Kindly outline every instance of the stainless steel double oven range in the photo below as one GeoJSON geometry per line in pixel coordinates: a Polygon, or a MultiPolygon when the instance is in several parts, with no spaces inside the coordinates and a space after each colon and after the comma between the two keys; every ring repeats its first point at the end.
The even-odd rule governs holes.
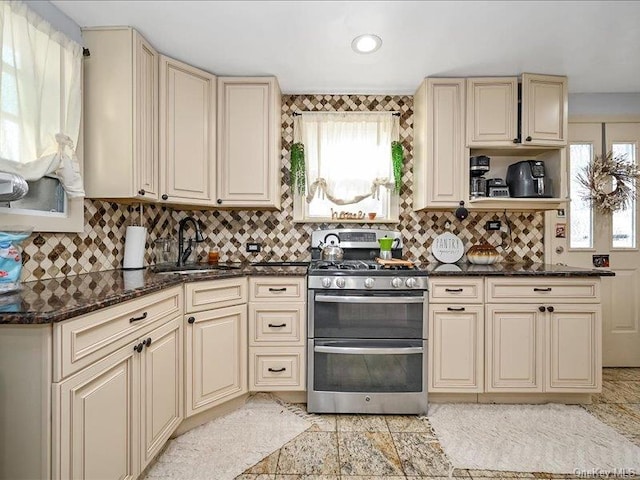
{"type": "Polygon", "coordinates": [[[312,261],[309,268],[308,285],[308,346],[307,407],[310,412],[333,413],[427,414],[427,359],[428,337],[426,273],[416,268],[383,267],[374,260],[379,254],[378,238],[395,237],[392,257],[402,257],[402,240],[399,232],[369,229],[337,229],[312,232],[312,261]],[[339,262],[321,261],[322,246],[333,244],[344,249],[344,260],[339,262]]]}

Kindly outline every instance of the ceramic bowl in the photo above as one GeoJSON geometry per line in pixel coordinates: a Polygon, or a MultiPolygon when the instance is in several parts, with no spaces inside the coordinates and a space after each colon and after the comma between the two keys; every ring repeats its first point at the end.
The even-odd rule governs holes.
{"type": "Polygon", "coordinates": [[[492,264],[498,262],[501,258],[501,256],[493,246],[485,242],[481,244],[472,246],[467,253],[467,258],[470,263],[480,265],[487,265],[492,264]]]}

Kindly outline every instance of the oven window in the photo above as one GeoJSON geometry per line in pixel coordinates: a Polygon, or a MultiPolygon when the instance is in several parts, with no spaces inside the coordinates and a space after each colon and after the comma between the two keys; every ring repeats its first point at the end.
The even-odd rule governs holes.
{"type": "MultiPolygon", "coordinates": [[[[313,358],[314,366],[313,377],[314,391],[383,393],[390,392],[422,392],[423,362],[423,353],[394,354],[386,353],[371,354],[361,353],[323,353],[314,350],[313,358]]],[[[336,350],[343,348],[370,349],[375,352],[376,347],[386,351],[391,346],[391,342],[384,342],[384,345],[377,345],[370,342],[333,342],[329,350],[336,350]],[[335,346],[341,343],[345,346],[335,346]]],[[[394,345],[400,347],[411,348],[407,341],[394,345]]],[[[422,342],[417,342],[418,348],[414,344],[413,349],[421,350],[422,342]]],[[[315,342],[315,350],[322,347],[321,343],[315,342]]]]}
{"type": "Polygon", "coordinates": [[[404,297],[381,295],[361,296],[357,297],[321,294],[316,296],[314,304],[314,328],[313,337],[318,338],[371,338],[386,339],[390,338],[401,339],[423,339],[424,311],[422,296],[404,297]],[[397,302],[403,299],[407,301],[397,302]]]}

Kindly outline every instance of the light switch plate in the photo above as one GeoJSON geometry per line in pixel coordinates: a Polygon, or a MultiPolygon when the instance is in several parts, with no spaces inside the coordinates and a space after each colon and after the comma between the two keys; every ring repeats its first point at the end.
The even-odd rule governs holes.
{"type": "Polygon", "coordinates": [[[257,243],[247,243],[246,246],[246,252],[252,253],[256,253],[261,251],[261,244],[257,243]]]}
{"type": "Polygon", "coordinates": [[[492,221],[488,221],[485,227],[487,231],[493,231],[500,230],[501,228],[501,221],[499,220],[494,220],[492,221]]]}

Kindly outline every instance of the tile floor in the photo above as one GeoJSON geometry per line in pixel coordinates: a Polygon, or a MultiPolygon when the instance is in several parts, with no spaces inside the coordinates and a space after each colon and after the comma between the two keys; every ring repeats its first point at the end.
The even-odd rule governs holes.
{"type": "MultiPolygon", "coordinates": [[[[315,425],[240,475],[235,480],[296,480],[300,479],[319,480],[391,480],[428,478],[432,479],[449,478],[449,464],[427,421],[408,416],[323,415],[325,426],[315,425]]],[[[640,368],[608,368],[603,370],[603,392],[593,397],[593,404],[584,407],[589,411],[640,447],[640,368]]],[[[495,472],[491,471],[455,470],[452,478],[476,479],[503,478],[579,478],[568,476],[558,476],[541,473],[495,472]]]]}

